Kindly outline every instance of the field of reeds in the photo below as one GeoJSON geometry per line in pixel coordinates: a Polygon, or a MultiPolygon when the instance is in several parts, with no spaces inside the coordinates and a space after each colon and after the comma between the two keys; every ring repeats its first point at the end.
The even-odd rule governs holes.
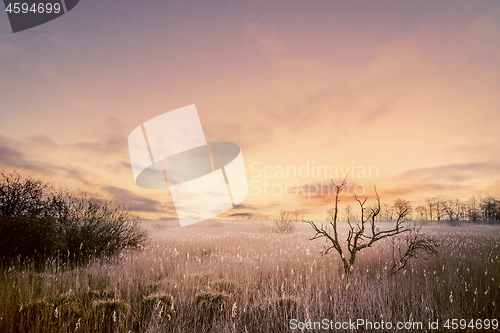
{"type": "MultiPolygon", "coordinates": [[[[122,253],[119,258],[103,258],[81,267],[70,267],[58,262],[47,262],[44,269],[17,264],[2,268],[0,280],[0,332],[300,332],[299,326],[323,321],[346,322],[362,319],[380,324],[390,322],[394,327],[398,321],[413,326],[400,331],[430,332],[455,331],[444,327],[446,320],[465,319],[468,325],[473,318],[475,327],[458,330],[464,332],[484,332],[487,320],[500,319],[500,226],[463,224],[454,227],[443,223],[424,226],[422,231],[440,241],[439,256],[411,261],[406,269],[391,276],[387,276],[392,260],[392,241],[385,240],[360,253],[352,273],[345,277],[340,258],[334,253],[321,256],[322,242],[308,240],[315,234],[303,223],[291,234],[264,232],[253,222],[208,222],[181,229],[165,222],[146,222],[151,238],[141,250],[122,253]],[[429,322],[439,322],[439,329],[429,330],[429,322]],[[477,320],[483,321],[478,329],[477,320]]],[[[395,330],[358,327],[356,331],[351,328],[330,331],[382,332],[395,330]]],[[[317,328],[305,331],[329,331],[317,328]]]]}

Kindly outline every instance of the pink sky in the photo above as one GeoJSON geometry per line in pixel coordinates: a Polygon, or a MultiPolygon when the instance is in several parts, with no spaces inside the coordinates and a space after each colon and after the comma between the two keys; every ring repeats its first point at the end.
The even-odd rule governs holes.
{"type": "Polygon", "coordinates": [[[438,196],[466,198],[470,196],[500,193],[500,27],[500,1],[438,1],[333,1],[220,2],[147,2],[86,0],[60,18],[28,31],[11,34],[6,13],[0,14],[0,166],[34,173],[57,184],[133,202],[141,217],[162,218],[175,216],[167,192],[141,189],[135,185],[130,166],[127,143],[128,134],[140,124],[162,113],[195,103],[208,141],[229,141],[241,146],[249,182],[254,185],[240,207],[227,212],[226,216],[260,218],[285,210],[298,210],[310,218],[322,219],[333,200],[332,196],[264,195],[263,181],[276,190],[290,184],[313,184],[330,181],[328,177],[275,176],[280,167],[323,166],[330,170],[351,167],[376,167],[377,177],[356,177],[350,172],[350,182],[366,187],[366,195],[372,196],[375,184],[384,203],[402,196],[419,204],[426,197],[438,196]],[[271,177],[257,176],[267,166],[274,172],[271,177]],[[256,196],[258,186],[263,192],[256,196]]]}

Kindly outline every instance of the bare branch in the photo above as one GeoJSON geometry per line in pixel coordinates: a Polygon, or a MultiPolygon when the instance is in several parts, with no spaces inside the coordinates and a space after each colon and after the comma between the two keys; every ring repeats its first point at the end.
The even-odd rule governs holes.
{"type": "MultiPolygon", "coordinates": [[[[391,238],[404,233],[411,233],[411,228],[403,226],[412,210],[410,202],[406,200],[400,199],[395,200],[393,207],[393,211],[397,217],[392,228],[388,230],[380,230],[376,226],[376,219],[381,212],[381,205],[379,195],[375,186],[376,205],[370,207],[366,207],[367,198],[361,199],[355,194],[355,199],[358,203],[361,211],[359,222],[355,225],[351,222],[350,208],[347,215],[348,232],[346,241],[349,254],[349,260],[345,256],[339,239],[338,226],[338,209],[339,195],[343,189],[346,183],[346,177],[341,184],[336,184],[332,181],[335,191],[335,197],[334,208],[328,211],[327,218],[332,229],[331,232],[322,224],[320,227],[312,221],[302,221],[309,224],[316,233],[310,240],[325,238],[327,244],[322,254],[328,253],[331,249],[335,249],[343,261],[345,273],[349,274],[356,259],[357,252],[372,246],[376,242],[386,238],[391,238]],[[369,224],[368,231],[366,225],[369,224]]],[[[408,247],[406,254],[400,255],[405,266],[407,260],[414,257],[422,251],[429,253],[434,253],[436,244],[432,240],[416,238],[408,242],[408,247]]]]}
{"type": "MultiPolygon", "coordinates": [[[[394,255],[394,241],[393,244],[393,266],[387,275],[392,275],[405,268],[409,260],[413,258],[417,258],[422,255],[426,254],[430,256],[437,256],[438,252],[436,248],[440,245],[438,242],[430,238],[424,238],[420,232],[420,228],[413,228],[407,236],[405,240],[406,240],[406,250],[404,254],[401,253],[401,249],[398,247],[399,253],[399,257],[397,261],[394,255]]],[[[424,259],[428,259],[425,256],[424,259]]]]}

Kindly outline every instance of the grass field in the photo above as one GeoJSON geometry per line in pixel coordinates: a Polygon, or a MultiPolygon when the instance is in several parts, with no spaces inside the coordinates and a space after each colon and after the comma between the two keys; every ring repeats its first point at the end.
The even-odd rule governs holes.
{"type": "MultiPolygon", "coordinates": [[[[322,242],[308,240],[314,234],[306,224],[300,224],[292,234],[262,233],[255,222],[217,222],[209,221],[181,229],[168,222],[147,222],[146,226],[151,233],[148,245],[140,251],[124,253],[119,258],[95,261],[84,267],[70,268],[52,261],[42,272],[29,267],[13,266],[2,270],[0,284],[0,332],[299,332],[298,323],[329,321],[346,322],[361,319],[374,323],[401,322],[414,327],[403,331],[428,332],[452,331],[443,327],[447,319],[453,319],[482,320],[483,326],[487,324],[486,319],[500,319],[500,226],[462,224],[454,227],[446,224],[424,226],[422,231],[440,241],[439,257],[420,258],[410,263],[406,270],[392,276],[386,276],[392,261],[392,241],[380,242],[373,248],[360,253],[351,276],[344,276],[341,261],[335,254],[321,255],[322,242]],[[439,329],[429,330],[428,322],[439,320],[439,329]]],[[[370,329],[364,326],[355,331],[379,332],[396,330],[370,329]]],[[[479,332],[485,329],[467,328],[461,332],[479,332]]]]}

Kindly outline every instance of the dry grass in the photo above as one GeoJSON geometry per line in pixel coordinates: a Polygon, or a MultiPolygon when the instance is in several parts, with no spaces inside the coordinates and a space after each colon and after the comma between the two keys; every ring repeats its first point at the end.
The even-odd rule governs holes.
{"type": "Polygon", "coordinates": [[[320,256],[322,243],[308,240],[314,232],[301,224],[293,234],[260,233],[256,225],[233,223],[201,224],[186,228],[164,227],[161,223],[151,227],[153,237],[148,246],[139,252],[128,252],[116,260],[98,260],[84,267],[70,269],[55,262],[49,263],[44,271],[13,266],[2,271],[0,281],[0,332],[286,332],[290,332],[289,319],[318,321],[324,318],[340,321],[361,318],[374,321],[422,321],[426,325],[429,320],[453,318],[477,319],[500,318],[500,260],[500,226],[424,227],[425,232],[436,236],[441,242],[439,257],[411,262],[405,272],[390,277],[386,274],[391,265],[391,242],[381,242],[374,248],[360,254],[351,277],[344,277],[341,260],[333,255],[320,256]]]}

